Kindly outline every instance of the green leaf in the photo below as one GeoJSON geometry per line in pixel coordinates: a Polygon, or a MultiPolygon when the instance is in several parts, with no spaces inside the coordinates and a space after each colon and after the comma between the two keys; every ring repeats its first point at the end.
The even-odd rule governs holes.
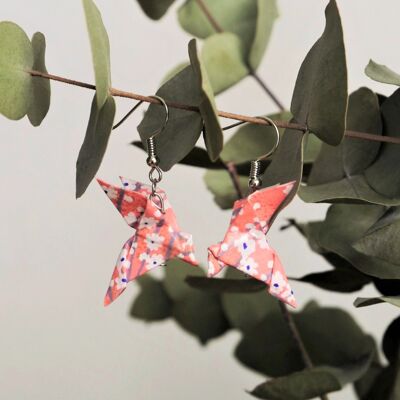
{"type": "Polygon", "coordinates": [[[146,15],[150,18],[154,20],[158,20],[161,19],[168,10],[170,6],[174,3],[175,0],[138,0],[138,2],[140,6],[146,15]]]}
{"type": "MultiPolygon", "coordinates": [[[[32,77],[33,95],[34,100],[31,105],[28,112],[28,118],[33,126],[39,126],[47,114],[50,106],[50,99],[51,95],[50,80],[38,77],[32,77]]],[[[32,38],[32,45],[34,57],[34,61],[32,69],[39,72],[48,73],[45,64],[45,58],[46,42],[45,37],[41,32],[36,32],[32,38]]]]}
{"type": "MultiPolygon", "coordinates": [[[[398,165],[400,156],[400,147],[398,144],[384,143],[382,146],[376,161],[367,169],[365,173],[366,179],[371,187],[378,193],[390,199],[397,199],[400,205],[400,169],[395,167],[398,165]]],[[[383,103],[381,109],[384,127],[384,135],[400,138],[400,133],[398,128],[400,123],[400,89],[398,89],[383,103]]]]}
{"type": "MultiPolygon", "coordinates": [[[[206,6],[223,31],[233,33],[241,40],[243,58],[254,70],[258,67],[269,41],[273,25],[278,15],[278,13],[275,0],[237,0],[234,2],[227,0],[204,0],[206,6]]],[[[181,25],[186,31],[196,37],[204,39],[216,33],[215,29],[210,23],[208,19],[195,0],[188,0],[180,8],[178,12],[178,18],[181,25]]]]}
{"type": "Polygon", "coordinates": [[[316,367],[293,373],[289,375],[270,380],[258,386],[250,393],[254,396],[261,399],[276,400],[301,400],[310,399],[321,396],[328,393],[340,390],[348,383],[355,381],[364,374],[371,361],[370,356],[366,356],[359,361],[339,368],[325,367],[316,367]]]}
{"type": "Polygon", "coordinates": [[[161,82],[161,86],[162,85],[171,79],[180,72],[190,65],[190,63],[186,61],[180,63],[167,72],[167,73],[163,78],[161,82]]]}
{"type": "Polygon", "coordinates": [[[329,208],[325,221],[313,224],[318,226],[313,239],[318,245],[318,246],[328,252],[333,252],[346,260],[364,274],[383,279],[400,279],[400,267],[384,260],[366,255],[356,250],[353,246],[386,212],[385,207],[372,205],[336,204],[329,208]]]}
{"type": "Polygon", "coordinates": [[[29,72],[33,67],[34,59],[33,51],[31,43],[24,31],[17,25],[11,22],[4,21],[0,23],[0,90],[1,94],[0,103],[0,113],[6,117],[13,120],[18,120],[24,117],[28,112],[33,101],[33,87],[32,78],[29,72]]]}
{"type": "Polygon", "coordinates": [[[362,298],[361,297],[357,298],[354,302],[354,306],[358,308],[377,304],[382,303],[388,303],[398,307],[400,307],[400,296],[381,296],[383,297],[362,298]]]}
{"type": "MultiPolygon", "coordinates": [[[[293,313],[293,317],[301,337],[315,367],[324,366],[338,368],[357,363],[364,358],[368,358],[375,353],[375,345],[373,339],[362,331],[349,314],[342,310],[335,308],[320,308],[315,305],[305,308],[301,313],[293,313]]],[[[272,377],[278,377],[302,370],[304,365],[295,342],[283,317],[278,311],[267,314],[261,322],[245,334],[235,351],[235,355],[241,363],[250,368],[272,377]]],[[[358,379],[355,375],[352,379],[358,379]]]]}
{"type": "MultiPolygon", "coordinates": [[[[203,178],[208,190],[213,194],[214,200],[218,206],[222,209],[228,209],[232,208],[234,202],[238,199],[238,195],[233,185],[232,181],[228,172],[224,170],[210,170],[205,173],[204,178],[203,178]]],[[[248,186],[248,178],[239,176],[239,182],[243,192],[246,193],[248,186]]]]}
{"type": "Polygon", "coordinates": [[[344,293],[348,293],[360,290],[367,284],[370,283],[370,278],[361,273],[357,270],[352,268],[338,268],[333,270],[316,273],[312,273],[299,278],[291,278],[294,280],[312,284],[320,288],[327,290],[344,293]]]}
{"type": "Polygon", "coordinates": [[[400,86],[400,75],[390,69],[384,65],[378,64],[371,59],[365,69],[365,74],[372,79],[379,82],[400,86]]]}
{"type": "Polygon", "coordinates": [[[110,49],[109,40],[101,15],[93,0],[82,0],[90,42],[95,75],[96,89],[97,105],[98,109],[101,109],[108,99],[109,93],[109,89],[111,85],[110,49]]]}
{"type": "Polygon", "coordinates": [[[248,75],[248,71],[243,57],[240,38],[231,33],[227,32],[212,35],[205,40],[201,53],[205,68],[214,94],[218,94],[234,85],[248,75]]]}
{"type": "MultiPolygon", "coordinates": [[[[237,130],[233,136],[225,143],[220,157],[226,162],[242,163],[254,160],[263,155],[268,153],[276,144],[276,136],[274,127],[254,124],[245,124],[237,130]]],[[[272,120],[289,121],[291,117],[291,115],[288,111],[269,115],[272,120]]],[[[280,129],[280,134],[283,135],[283,129],[280,129]]]]}
{"type": "Polygon", "coordinates": [[[146,321],[157,321],[165,319],[172,315],[172,302],[165,290],[161,282],[147,275],[141,277],[137,280],[140,286],[141,290],[139,294],[136,298],[130,310],[130,316],[139,319],[146,321]]]}
{"type": "Polygon", "coordinates": [[[248,57],[248,62],[251,68],[255,70],[261,62],[269,41],[275,21],[279,15],[277,5],[275,0],[271,0],[267,1],[263,0],[257,0],[257,20],[255,26],[255,33],[248,57]]]}
{"type": "MultiPolygon", "coordinates": [[[[279,311],[278,301],[268,294],[264,284],[264,290],[253,293],[230,293],[226,292],[222,294],[222,303],[224,312],[232,327],[244,332],[249,331],[259,324],[269,313],[279,311]]],[[[238,282],[242,281],[244,285],[248,282],[254,282],[254,280],[248,280],[242,273],[230,267],[226,274],[226,278],[238,282]]]]}
{"type": "Polygon", "coordinates": [[[254,279],[249,279],[245,280],[241,279],[212,278],[188,276],[186,279],[187,284],[193,288],[202,290],[214,293],[251,293],[263,290],[265,290],[265,283],[259,281],[254,279]]]}
{"type": "Polygon", "coordinates": [[[92,102],[90,116],[84,141],[80,150],[76,166],[76,197],[78,198],[82,196],[97,172],[99,168],[107,147],[109,137],[111,133],[116,110],[115,101],[111,95],[106,102],[99,110],[97,96],[95,95],[92,102]]]}
{"type": "MultiPolygon", "coordinates": [[[[171,167],[183,159],[192,149],[195,145],[201,133],[202,127],[202,120],[199,113],[175,108],[170,108],[169,113],[169,120],[165,128],[155,139],[158,156],[160,160],[160,167],[165,171],[169,170],[171,167]]],[[[164,99],[165,101],[198,106],[201,101],[202,96],[200,92],[198,82],[192,66],[188,66],[181,71],[160,87],[156,94],[164,99]]],[[[142,142],[146,147],[146,140],[150,137],[163,126],[165,118],[165,111],[162,106],[151,104],[143,119],[138,127],[138,129],[142,142]]]]}
{"type": "Polygon", "coordinates": [[[217,111],[212,89],[204,66],[197,53],[196,40],[192,39],[189,43],[189,56],[192,67],[198,83],[201,96],[199,106],[200,113],[202,117],[204,126],[204,138],[206,147],[211,160],[214,161],[218,158],[223,146],[223,133],[218,120],[217,111]]]}
{"type": "Polygon", "coordinates": [[[330,1],[325,11],[326,19],[326,24],[324,32],[308,53],[301,66],[297,79],[292,100],[291,110],[296,122],[306,124],[311,132],[318,136],[322,141],[332,145],[338,145],[344,136],[347,104],[347,77],[346,58],[341,21],[335,0],[330,1]]]}
{"type": "Polygon", "coordinates": [[[174,301],[172,312],[174,318],[181,327],[198,338],[201,343],[205,344],[211,339],[220,336],[228,330],[229,326],[222,309],[221,300],[218,295],[204,292],[190,287],[185,281],[188,275],[203,276],[205,275],[201,268],[194,268],[178,260],[169,261],[166,270],[166,274],[163,284],[168,294],[174,301]]]}
{"type": "Polygon", "coordinates": [[[400,209],[391,209],[368,230],[363,237],[362,237],[352,246],[357,250],[363,254],[378,258],[400,266],[400,250],[397,245],[400,239],[400,209]]]}
{"type": "Polygon", "coordinates": [[[400,316],[390,323],[384,334],[382,341],[382,349],[388,361],[392,363],[396,361],[396,357],[400,350],[400,316]]]}
{"type": "MultiPolygon", "coordinates": [[[[348,202],[354,201],[385,205],[394,205],[399,204],[400,194],[397,189],[393,189],[400,182],[398,173],[389,172],[385,163],[394,163],[398,151],[395,145],[383,146],[378,142],[350,138],[346,137],[340,145],[335,147],[324,144],[318,157],[314,164],[308,180],[308,185],[300,189],[299,194],[302,199],[307,202],[335,201],[348,202]],[[377,186],[372,185],[372,180],[377,186]]],[[[350,95],[347,119],[347,124],[349,129],[380,134],[382,129],[378,98],[373,92],[366,88],[362,88],[350,95]]],[[[396,109],[397,98],[396,93],[384,103],[384,107],[389,113],[389,118],[397,118],[396,109]]],[[[395,125],[392,121],[392,131],[395,125]]]]}

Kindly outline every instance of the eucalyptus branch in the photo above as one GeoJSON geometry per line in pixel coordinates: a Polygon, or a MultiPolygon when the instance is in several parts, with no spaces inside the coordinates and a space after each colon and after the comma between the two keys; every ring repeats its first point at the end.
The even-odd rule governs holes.
{"type": "Polygon", "coordinates": [[[227,170],[229,174],[233,185],[237,193],[239,199],[244,198],[244,194],[240,185],[239,178],[235,164],[232,162],[228,162],[226,165],[227,170]]]}
{"type": "MultiPolygon", "coordinates": [[[[269,88],[266,84],[251,67],[247,65],[249,71],[249,75],[256,80],[256,81],[263,89],[280,110],[283,111],[285,108],[282,103],[277,97],[269,88]]],[[[214,17],[209,9],[203,0],[196,0],[196,2],[216,32],[223,33],[224,31],[222,27],[214,17]]]]}
{"type": "MultiPolygon", "coordinates": [[[[400,144],[400,137],[385,136],[364,132],[345,130],[345,136],[359,139],[396,144],[400,144]]],[[[56,81],[76,86],[93,90],[96,90],[96,86],[91,84],[62,77],[33,70],[27,71],[27,72],[34,76],[56,81]]],[[[260,125],[270,125],[270,123],[263,119],[255,117],[217,110],[216,114],[220,117],[260,125]]],[[[161,105],[159,101],[155,98],[117,89],[111,87],[109,91],[112,96],[132,99],[149,103],[161,105]]],[[[274,122],[277,127],[287,129],[294,131],[307,132],[308,128],[306,125],[276,120],[274,122]]],[[[200,112],[198,107],[185,104],[166,101],[168,107],[180,109],[195,112],[200,112]]]]}

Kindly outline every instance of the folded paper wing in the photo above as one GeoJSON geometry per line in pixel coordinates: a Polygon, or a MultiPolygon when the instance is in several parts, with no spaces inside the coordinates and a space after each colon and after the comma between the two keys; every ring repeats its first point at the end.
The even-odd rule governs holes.
{"type": "Polygon", "coordinates": [[[254,278],[264,282],[268,285],[270,294],[296,308],[296,302],[289,284],[283,267],[277,254],[269,245],[265,236],[269,229],[271,221],[279,208],[293,187],[293,181],[286,184],[269,187],[255,192],[247,198],[235,201],[229,228],[222,242],[208,247],[208,275],[213,276],[217,274],[226,266],[234,267],[254,278]]]}
{"type": "Polygon", "coordinates": [[[149,199],[151,187],[129,179],[121,178],[123,188],[119,188],[100,180],[98,182],[104,191],[129,225],[136,230],[134,234],[124,245],[118,258],[104,302],[106,306],[116,299],[125,289],[128,283],[143,274],[159,266],[165,265],[168,260],[177,257],[193,265],[198,265],[194,255],[194,249],[191,235],[181,231],[177,223],[175,214],[168,201],[165,192],[161,190],[157,190],[164,202],[165,213],[161,212],[153,201],[149,199]]]}

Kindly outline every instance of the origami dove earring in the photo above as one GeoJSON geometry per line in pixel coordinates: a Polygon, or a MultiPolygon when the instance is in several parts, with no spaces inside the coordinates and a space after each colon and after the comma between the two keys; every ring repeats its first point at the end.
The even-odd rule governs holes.
{"type": "Polygon", "coordinates": [[[242,271],[246,274],[265,283],[268,287],[269,293],[291,306],[296,307],[296,302],[281,262],[275,250],[270,247],[266,239],[266,235],[275,216],[283,202],[294,186],[294,181],[258,190],[262,183],[259,174],[261,160],[271,155],[279,145],[279,130],[273,121],[266,117],[259,117],[269,122],[275,129],[277,140],[273,149],[267,154],[251,162],[251,169],[249,181],[250,195],[246,198],[237,200],[234,204],[229,228],[222,241],[208,248],[208,276],[215,276],[226,266],[234,267],[242,271]]]}
{"type": "Polygon", "coordinates": [[[156,187],[162,178],[162,172],[158,164],[159,160],[156,154],[155,137],[164,130],[169,118],[168,106],[162,98],[157,96],[151,96],[157,99],[164,107],[166,116],[162,128],[152,134],[147,141],[148,154],[147,163],[150,167],[149,178],[152,186],[121,177],[122,188],[114,186],[98,179],[99,184],[128,224],[135,231],[132,237],[125,243],[119,256],[103,304],[108,305],[113,301],[125,290],[127,283],[158,266],[165,266],[167,260],[178,257],[193,265],[198,265],[194,255],[192,236],[181,231],[177,223],[175,214],[168,200],[165,191],[156,187]]]}

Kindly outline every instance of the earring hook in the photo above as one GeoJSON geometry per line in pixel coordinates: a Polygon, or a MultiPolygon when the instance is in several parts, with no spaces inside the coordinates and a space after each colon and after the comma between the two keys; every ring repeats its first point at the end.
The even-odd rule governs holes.
{"type": "Polygon", "coordinates": [[[256,118],[262,119],[268,122],[274,129],[276,136],[276,140],[275,144],[271,150],[267,153],[259,157],[255,160],[251,161],[251,166],[248,184],[249,188],[253,191],[257,190],[261,185],[262,181],[260,177],[260,173],[261,161],[267,158],[273,154],[279,146],[280,142],[280,135],[279,130],[277,126],[271,118],[264,116],[259,116],[256,118]]]}

